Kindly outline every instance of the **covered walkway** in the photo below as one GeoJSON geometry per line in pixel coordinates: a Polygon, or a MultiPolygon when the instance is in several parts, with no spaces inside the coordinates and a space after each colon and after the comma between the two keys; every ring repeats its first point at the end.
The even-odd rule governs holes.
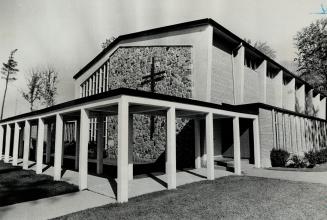
{"type": "MultiPolygon", "coordinates": [[[[241,171],[240,136],[239,118],[253,119],[253,138],[255,166],[260,168],[259,128],[257,115],[235,109],[231,107],[225,108],[220,105],[170,96],[128,89],[118,89],[103,93],[75,100],[37,111],[17,116],[0,121],[0,152],[2,153],[4,147],[4,161],[9,162],[10,149],[12,145],[12,163],[17,166],[18,160],[18,149],[23,147],[23,153],[22,164],[24,169],[29,169],[29,152],[31,141],[31,125],[37,125],[37,139],[35,173],[43,173],[43,145],[45,141],[49,147],[52,141],[44,140],[46,130],[50,127],[49,123],[55,123],[54,165],[53,170],[49,169],[55,180],[66,179],[62,177],[63,149],[63,129],[65,121],[75,119],[77,123],[76,136],[76,150],[75,161],[78,168],[78,177],[68,177],[77,180],[80,190],[90,189],[94,184],[88,174],[88,150],[90,117],[96,117],[102,118],[106,115],[118,115],[117,184],[116,197],[118,202],[126,202],[131,195],[133,184],[142,181],[134,180],[133,169],[132,140],[133,136],[133,114],[142,113],[166,116],[167,123],[166,166],[164,175],[155,177],[163,181],[164,188],[173,189],[179,184],[186,180],[185,172],[178,172],[176,168],[176,118],[187,118],[195,120],[195,167],[201,174],[209,180],[215,179],[214,158],[213,120],[220,118],[233,118],[234,166],[235,174],[240,175],[241,171]],[[204,132],[205,136],[206,162],[206,169],[201,168],[200,153],[200,132],[204,132]],[[205,119],[205,131],[200,131],[199,120],[205,119]],[[23,135],[20,135],[20,130],[23,130],[23,135]]],[[[102,173],[103,165],[102,155],[103,151],[97,150],[97,173],[102,173]]],[[[104,131],[100,125],[97,132],[100,138],[104,131]]],[[[141,184],[140,189],[147,189],[146,184],[141,184]]],[[[102,143],[98,140],[97,147],[102,147],[102,143]]]]}

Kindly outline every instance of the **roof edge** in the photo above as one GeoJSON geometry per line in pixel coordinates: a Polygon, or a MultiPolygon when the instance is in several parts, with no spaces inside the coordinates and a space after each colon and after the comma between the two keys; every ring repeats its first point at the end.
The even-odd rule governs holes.
{"type": "Polygon", "coordinates": [[[325,94],[317,90],[311,85],[307,82],[299,77],[276,61],[260,51],[232,32],[212,19],[210,18],[205,18],[203,19],[195,20],[187,22],[179,23],[171,25],[155,28],[137,32],[132,33],[118,36],[109,46],[104,49],[94,58],[73,76],[73,79],[78,79],[85,72],[94,64],[99,60],[108,52],[117,45],[121,41],[144,36],[158,34],[169,31],[174,31],[182,29],[195,27],[205,25],[210,25],[213,27],[218,29],[241,43],[246,47],[252,50],[258,54],[271,63],[275,65],[282,70],[287,74],[292,77],[304,84],[316,92],[320,93],[323,97],[327,97],[325,94]]]}
{"type": "Polygon", "coordinates": [[[172,25],[160,27],[142,31],[132,33],[118,36],[109,46],[104,49],[93,59],[78,72],[72,77],[76,80],[104,55],[117,45],[120,41],[150,35],[158,34],[169,31],[174,31],[186,28],[190,28],[204,25],[209,24],[212,19],[206,18],[204,19],[197,20],[186,22],[180,23],[172,25]]]}

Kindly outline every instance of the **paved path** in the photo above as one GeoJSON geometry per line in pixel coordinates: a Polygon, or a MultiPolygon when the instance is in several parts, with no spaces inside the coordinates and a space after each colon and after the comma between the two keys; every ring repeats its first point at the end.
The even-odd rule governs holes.
{"type": "Polygon", "coordinates": [[[79,211],[89,208],[100,206],[110,203],[116,202],[116,200],[96,193],[85,190],[80,192],[67,194],[33,201],[20,203],[13,205],[2,207],[0,207],[0,219],[16,220],[32,220],[47,219],[52,218],[79,211]]]}
{"type": "Polygon", "coordinates": [[[251,169],[246,169],[244,170],[244,174],[250,176],[264,177],[269,178],[283,179],[287,180],[298,181],[313,183],[316,183],[327,184],[327,172],[310,172],[290,171],[285,171],[271,170],[265,169],[249,168],[251,169]]]}
{"type": "MultiPolygon", "coordinates": [[[[116,180],[90,175],[88,175],[88,190],[38,200],[10,205],[11,206],[0,207],[0,219],[16,219],[22,220],[47,219],[56,217],[94,207],[116,202],[115,190],[116,184],[116,180]]],[[[147,174],[135,176],[133,180],[129,182],[129,198],[157,191],[166,190],[166,182],[167,176],[163,173],[150,173],[152,174],[147,174]]],[[[199,169],[194,169],[179,171],[177,173],[177,186],[199,181],[206,179],[206,168],[199,169]]],[[[62,180],[78,185],[78,172],[68,170],[62,175],[62,180]]],[[[227,171],[216,169],[214,173],[216,178],[234,174],[227,171]]],[[[43,174],[53,175],[53,167],[49,167],[43,174]]],[[[34,170],[36,166],[31,163],[29,169],[34,170]]]]}

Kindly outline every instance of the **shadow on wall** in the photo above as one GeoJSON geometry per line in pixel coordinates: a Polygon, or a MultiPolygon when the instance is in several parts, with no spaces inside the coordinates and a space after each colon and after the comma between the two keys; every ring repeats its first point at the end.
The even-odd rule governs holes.
{"type": "MultiPolygon", "coordinates": [[[[176,165],[177,169],[189,168],[193,168],[194,166],[195,151],[194,140],[194,122],[193,120],[189,120],[176,135],[176,165]]],[[[166,150],[165,149],[155,161],[154,163],[157,168],[161,171],[165,171],[166,154],[166,150]]]]}
{"type": "MultiPolygon", "coordinates": [[[[312,96],[308,95],[307,97],[306,95],[305,102],[305,109],[304,113],[307,115],[317,117],[319,110],[319,108],[316,109],[313,103],[312,96]]],[[[297,102],[299,101],[297,100],[296,100],[297,102]]]]}
{"type": "MultiPolygon", "coordinates": [[[[253,164],[254,162],[254,152],[253,133],[252,120],[250,119],[240,119],[240,138],[241,158],[244,159],[249,159],[249,162],[253,164]]],[[[222,128],[221,139],[222,146],[221,151],[221,155],[225,157],[228,157],[233,158],[234,156],[233,130],[233,119],[221,119],[219,120],[221,124],[222,128]]]]}

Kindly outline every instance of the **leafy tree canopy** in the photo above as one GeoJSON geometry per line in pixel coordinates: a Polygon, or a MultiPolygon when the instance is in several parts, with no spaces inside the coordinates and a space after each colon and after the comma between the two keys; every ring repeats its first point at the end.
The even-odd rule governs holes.
{"type": "Polygon", "coordinates": [[[327,27],[326,29],[327,22],[327,18],[323,18],[316,21],[312,23],[308,26],[299,31],[294,39],[298,51],[297,53],[297,57],[295,60],[298,64],[298,68],[301,77],[317,89],[326,91],[327,87],[327,27]]]}
{"type": "Polygon", "coordinates": [[[246,42],[250,44],[257,49],[269,57],[273,59],[277,58],[276,57],[276,51],[274,50],[269,46],[267,42],[255,41],[252,45],[252,41],[249,39],[244,39],[246,42]]]}

